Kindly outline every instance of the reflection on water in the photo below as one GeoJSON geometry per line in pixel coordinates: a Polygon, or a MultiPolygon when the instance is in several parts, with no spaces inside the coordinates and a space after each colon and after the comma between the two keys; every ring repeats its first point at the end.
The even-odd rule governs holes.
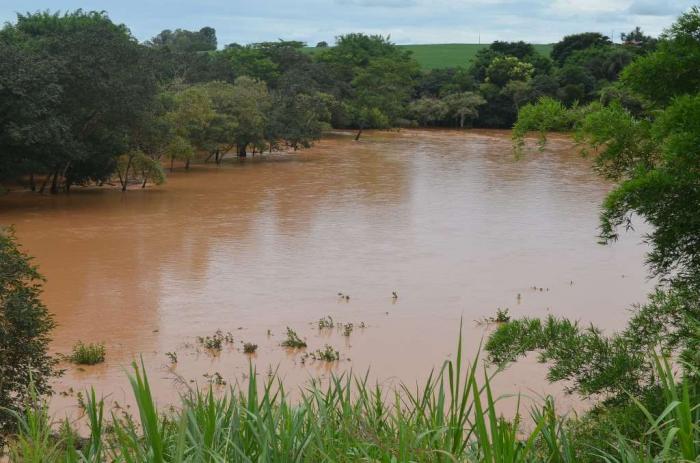
{"type": "MultiPolygon", "coordinates": [[[[296,329],[314,350],[328,343],[339,349],[343,359],[334,370],[370,371],[380,381],[421,379],[454,351],[460,318],[464,319],[467,348],[473,354],[489,328],[473,323],[506,306],[514,316],[564,315],[612,329],[622,327],[631,304],[642,301],[647,290],[639,235],[631,235],[610,248],[596,245],[598,206],[610,185],[599,179],[566,139],[553,140],[545,151],[515,161],[508,132],[401,131],[369,134],[357,143],[349,135],[335,135],[298,154],[249,159],[220,166],[205,165],[171,175],[164,187],[120,193],[114,190],[84,190],[57,197],[17,194],[0,198],[0,224],[15,224],[18,236],[48,278],[45,300],[59,323],[52,348],[66,353],[77,340],[106,342],[108,362],[81,371],[72,366],[56,386],[59,391],[91,385],[121,403],[128,397],[124,368],[141,353],[163,401],[175,397],[175,372],[187,382],[205,383],[203,374],[218,371],[228,382],[243,382],[249,365],[240,343],[249,341],[260,345],[255,360],[261,374],[276,366],[291,385],[328,372],[327,368],[279,348],[287,325],[296,329]],[[196,350],[195,336],[211,335],[216,329],[233,332],[236,343],[215,357],[196,350]],[[326,314],[342,322],[366,323],[347,339],[339,332],[319,333],[315,323],[326,314]],[[169,370],[165,353],[178,351],[178,367],[169,370]],[[338,291],[352,296],[347,302],[337,297],[338,291]]],[[[544,383],[542,368],[529,361],[508,370],[497,382],[501,391],[557,391],[544,383]]],[[[57,408],[75,400],[57,398],[57,408]]]]}

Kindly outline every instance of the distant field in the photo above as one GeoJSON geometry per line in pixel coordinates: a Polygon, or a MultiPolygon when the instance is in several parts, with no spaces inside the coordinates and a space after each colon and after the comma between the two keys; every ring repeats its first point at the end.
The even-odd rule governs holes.
{"type": "MultiPolygon", "coordinates": [[[[470,61],[479,50],[488,46],[488,44],[426,44],[424,45],[399,45],[399,47],[412,51],[415,58],[424,69],[433,69],[460,66],[468,66],[470,61]]],[[[537,44],[534,45],[538,52],[548,56],[552,48],[552,44],[537,44]]],[[[308,46],[305,50],[310,53],[314,53],[317,48],[308,46]]]]}

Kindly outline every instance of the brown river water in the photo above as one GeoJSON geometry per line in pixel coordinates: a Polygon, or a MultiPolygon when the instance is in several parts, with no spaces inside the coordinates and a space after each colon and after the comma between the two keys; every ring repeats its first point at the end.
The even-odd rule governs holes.
{"type": "MultiPolygon", "coordinates": [[[[68,354],[76,341],[105,342],[107,362],[90,368],[65,365],[66,374],[57,381],[53,407],[57,414],[74,409],[76,397],[68,392],[92,386],[110,402],[131,403],[126,371],[133,360],[142,356],[160,403],[171,403],[186,384],[208,384],[205,375],[217,372],[229,383],[246,383],[249,357],[242,352],[242,341],[260,345],[253,359],[261,376],[276,368],[289,388],[342,371],[367,372],[382,384],[418,382],[455,352],[460,322],[463,318],[465,351],[471,358],[492,327],[475,322],[508,307],[512,316],[567,316],[611,330],[622,327],[633,304],[643,301],[650,287],[643,264],[644,248],[639,232],[628,234],[613,246],[600,246],[596,240],[599,206],[610,185],[595,175],[590,165],[565,138],[552,139],[544,152],[535,151],[516,161],[507,131],[431,131],[369,132],[357,143],[349,133],[330,135],[308,150],[228,162],[221,166],[196,164],[189,172],[176,169],[164,186],[120,192],[114,189],[76,189],[69,195],[47,196],[16,192],[0,198],[0,224],[14,224],[20,241],[47,278],[44,299],[57,321],[52,350],[68,354]],[[328,344],[340,351],[341,361],[329,365],[280,348],[287,326],[294,328],[314,350],[328,344]],[[197,346],[196,336],[212,335],[217,329],[232,333],[235,342],[215,357],[197,346]],[[319,332],[317,321],[327,315],[356,327],[347,339],[339,329],[319,332]],[[178,364],[171,368],[165,352],[178,352],[178,364]],[[349,302],[338,297],[339,292],[350,295],[349,302]]],[[[496,388],[499,393],[554,394],[567,405],[581,403],[561,393],[561,386],[546,384],[544,367],[529,358],[496,377],[496,388]]]]}

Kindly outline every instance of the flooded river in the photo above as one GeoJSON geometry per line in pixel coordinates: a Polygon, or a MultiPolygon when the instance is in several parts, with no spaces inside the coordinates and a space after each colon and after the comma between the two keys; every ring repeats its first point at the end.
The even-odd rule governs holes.
{"type": "MultiPolygon", "coordinates": [[[[599,205],[610,185],[593,174],[589,160],[581,158],[567,139],[552,140],[545,151],[514,160],[508,131],[403,131],[369,133],[356,143],[350,134],[331,135],[309,150],[213,165],[196,165],[188,172],[176,169],[164,186],[122,193],[113,189],[76,189],[70,195],[48,196],[20,193],[0,197],[0,224],[15,224],[18,237],[48,280],[44,297],[58,324],[51,349],[66,354],[78,340],[105,342],[108,360],[102,365],[80,368],[66,364],[66,375],[55,383],[58,393],[93,386],[110,401],[129,402],[130,393],[125,375],[131,361],[142,355],[161,403],[173,400],[183,383],[204,385],[216,371],[227,383],[245,382],[249,357],[242,352],[242,341],[259,345],[253,359],[261,376],[276,368],[289,386],[300,385],[309,378],[347,370],[369,374],[384,383],[402,381],[413,384],[455,351],[460,320],[464,320],[466,350],[471,355],[491,328],[475,322],[495,314],[497,308],[508,308],[512,316],[544,316],[551,313],[595,323],[609,330],[623,326],[632,304],[643,301],[648,288],[639,234],[631,233],[612,246],[599,246],[596,239],[599,205]],[[289,325],[315,350],[328,344],[339,351],[342,360],[330,366],[279,347],[289,325]],[[218,329],[234,338],[216,357],[198,347],[196,337],[211,335],[218,329]],[[318,319],[327,315],[356,327],[348,338],[340,330],[318,331],[318,319]],[[178,364],[172,368],[165,352],[177,352],[178,364]]],[[[546,385],[543,368],[530,360],[507,370],[497,381],[498,392],[557,392],[560,388],[546,385]]],[[[58,412],[75,404],[75,397],[57,395],[53,406],[58,412]]]]}

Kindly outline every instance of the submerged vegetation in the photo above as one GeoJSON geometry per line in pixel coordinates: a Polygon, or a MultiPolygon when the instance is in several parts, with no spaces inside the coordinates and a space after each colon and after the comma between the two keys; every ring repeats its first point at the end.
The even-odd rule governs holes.
{"type": "Polygon", "coordinates": [[[106,349],[103,343],[84,343],[80,340],[73,348],[70,356],[68,357],[70,361],[78,365],[93,365],[104,362],[106,355],[106,349]]]}
{"type": "Polygon", "coordinates": [[[307,343],[299,337],[297,333],[292,328],[287,327],[286,339],[281,343],[282,346],[294,349],[299,349],[307,347],[307,343]]]}
{"type": "MultiPolygon", "coordinates": [[[[400,386],[391,390],[368,384],[367,377],[332,376],[326,386],[315,381],[292,402],[276,375],[261,385],[251,364],[247,390],[232,386],[225,395],[193,390],[184,395],[179,409],[158,411],[142,366],[130,376],[140,420],[114,414],[108,420],[94,391],[77,395],[89,422],[89,438],[82,439],[67,420],[58,429],[46,410],[50,378],[58,374],[47,347],[54,321],[40,300],[43,278],[17,246],[12,230],[0,230],[0,436],[8,441],[12,461],[168,461],[314,461],[658,462],[699,461],[700,457],[700,9],[693,7],[656,41],[635,29],[618,46],[599,33],[574,34],[553,45],[550,58],[523,42],[496,42],[477,52],[469,67],[421,71],[413,57],[381,36],[348,33],[309,57],[299,42],[231,44],[218,51],[214,29],[164,31],[145,44],[137,43],[125,26],[114,24],[103,12],[28,13],[0,30],[0,181],[55,193],[79,185],[118,184],[121,189],[165,181],[165,168],[211,161],[219,164],[230,151],[236,156],[309,146],[329,126],[355,129],[357,141],[365,129],[415,125],[513,127],[515,151],[525,153],[527,133],[536,132],[543,147],[551,130],[571,131],[603,177],[618,182],[602,206],[600,241],[612,243],[639,218],[650,224],[648,264],[659,284],[646,303],[636,308],[626,328],[613,334],[563,318],[512,318],[507,308],[486,321],[498,323],[485,345],[489,362],[502,368],[533,352],[548,366],[548,379],[565,382],[568,390],[598,401],[581,417],[561,417],[550,397],[537,400],[524,412],[519,399],[511,420],[491,389],[491,373],[475,359],[468,367],[462,358],[461,337],[457,355],[419,387],[400,386]]],[[[104,361],[104,345],[79,343],[69,358],[78,365],[104,361]]],[[[234,341],[230,332],[196,338],[199,345],[215,354],[234,341]]],[[[328,363],[340,360],[340,353],[329,345],[301,356],[328,363]]],[[[318,321],[319,330],[337,328],[348,338],[355,326],[325,317],[318,321]]],[[[304,350],[308,343],[289,327],[280,346],[304,350]]],[[[204,377],[220,391],[226,382],[217,371],[204,377]]],[[[243,352],[253,354],[258,345],[244,342],[243,352]]],[[[349,302],[350,296],[339,292],[340,301],[349,302]]],[[[177,353],[166,354],[174,366],[177,353]]]]}
{"type": "MultiPolygon", "coordinates": [[[[234,462],[258,461],[287,462],[349,461],[500,462],[654,461],[658,462],[695,461],[700,455],[700,425],[697,418],[698,391],[685,380],[677,386],[668,361],[656,356],[655,367],[663,413],[656,415],[640,403],[636,404],[642,418],[643,438],[637,442],[618,434],[611,442],[583,441],[571,432],[568,420],[560,416],[551,397],[523,406],[519,398],[513,420],[504,419],[500,398],[493,395],[490,377],[476,359],[471,365],[464,365],[460,342],[455,360],[448,360],[418,388],[403,386],[390,390],[368,384],[367,377],[332,376],[326,386],[316,382],[301,390],[299,399],[292,402],[275,374],[260,384],[254,366],[250,366],[247,389],[233,386],[224,395],[192,389],[182,397],[180,406],[164,412],[158,409],[145,372],[135,364],[130,379],[141,425],[127,415],[113,414],[105,420],[104,401],[96,399],[95,391],[87,392],[84,406],[89,422],[89,436],[83,440],[66,420],[57,435],[46,403],[35,394],[30,396],[21,414],[17,414],[18,426],[9,446],[12,461],[39,461],[47,463],[68,461],[161,462],[211,461],[234,462]]],[[[209,376],[211,384],[224,386],[226,382],[217,373],[209,376]]]]}
{"type": "Polygon", "coordinates": [[[209,336],[198,336],[197,339],[198,344],[210,351],[217,352],[221,350],[224,344],[233,344],[234,341],[232,333],[228,332],[224,334],[221,330],[217,330],[213,335],[209,336]]]}

